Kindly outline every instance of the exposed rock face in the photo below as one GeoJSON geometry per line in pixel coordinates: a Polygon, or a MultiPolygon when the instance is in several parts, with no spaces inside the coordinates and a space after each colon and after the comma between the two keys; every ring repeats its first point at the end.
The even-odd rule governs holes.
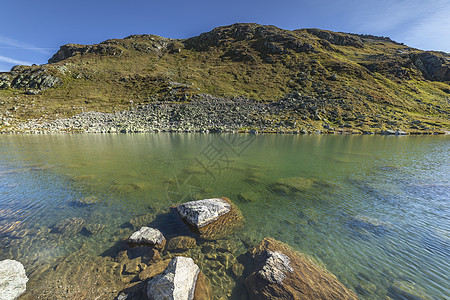
{"type": "Polygon", "coordinates": [[[414,55],[411,57],[415,66],[421,71],[426,79],[442,81],[450,81],[450,58],[443,55],[439,55],[435,53],[429,52],[422,52],[422,53],[414,55]]]}
{"type": "Polygon", "coordinates": [[[255,271],[246,278],[245,283],[248,292],[251,299],[357,299],[356,295],[353,291],[349,290],[336,279],[336,277],[324,269],[319,267],[309,259],[294,250],[287,245],[275,240],[271,238],[264,238],[260,244],[249,250],[248,254],[253,258],[255,265],[255,271]]]}
{"type": "Polygon", "coordinates": [[[327,41],[331,43],[331,44],[343,46],[351,46],[359,48],[363,48],[363,44],[362,40],[358,37],[356,36],[352,36],[348,34],[333,32],[330,31],[317,29],[313,28],[314,29],[308,29],[306,30],[307,32],[327,41]]]}
{"type": "Polygon", "coordinates": [[[128,243],[135,246],[142,246],[140,245],[149,246],[153,246],[153,247],[162,249],[165,246],[166,240],[162,233],[158,230],[153,228],[147,227],[143,227],[138,231],[134,232],[128,239],[128,243]]]}
{"type": "Polygon", "coordinates": [[[17,89],[27,89],[29,92],[26,94],[38,94],[42,90],[56,86],[57,84],[61,82],[61,79],[52,75],[48,73],[45,67],[40,67],[32,66],[34,67],[24,66],[16,66],[11,69],[11,72],[5,74],[0,77],[0,89],[12,88],[17,89]]]}
{"type": "Polygon", "coordinates": [[[198,278],[201,271],[191,258],[178,256],[173,259],[162,273],[148,282],[147,289],[147,297],[152,300],[167,299],[188,300],[194,299],[194,294],[196,293],[198,278]]]}
{"type": "Polygon", "coordinates": [[[62,46],[61,46],[59,51],[50,58],[48,62],[51,63],[55,63],[61,61],[78,54],[83,55],[90,53],[100,54],[105,55],[118,55],[122,54],[122,50],[114,46],[110,45],[103,44],[91,45],[67,44],[62,46]]]}
{"type": "Polygon", "coordinates": [[[11,260],[7,259],[7,260],[0,261],[0,299],[5,300],[12,300],[16,299],[26,291],[26,284],[28,281],[23,265],[19,261],[11,260]]]}
{"type": "Polygon", "coordinates": [[[223,197],[219,198],[206,199],[184,203],[178,206],[177,210],[179,214],[190,226],[193,231],[199,234],[206,239],[219,239],[227,236],[234,232],[243,225],[244,220],[241,211],[227,198],[223,197]]]}
{"type": "Polygon", "coordinates": [[[221,198],[214,198],[210,199],[206,199],[195,201],[188,202],[180,205],[176,208],[181,217],[185,219],[190,224],[199,228],[204,226],[216,220],[221,216],[227,213],[231,210],[231,205],[225,200],[221,198]]]}
{"type": "Polygon", "coordinates": [[[281,54],[286,53],[290,50],[301,53],[304,52],[314,52],[316,51],[312,45],[308,43],[304,43],[298,39],[295,33],[272,26],[263,26],[258,24],[248,23],[240,23],[216,28],[209,32],[203,33],[197,37],[191,38],[185,41],[188,48],[191,47],[200,50],[206,50],[210,47],[227,45],[231,39],[239,41],[243,40],[252,41],[251,46],[262,54],[281,54]]]}

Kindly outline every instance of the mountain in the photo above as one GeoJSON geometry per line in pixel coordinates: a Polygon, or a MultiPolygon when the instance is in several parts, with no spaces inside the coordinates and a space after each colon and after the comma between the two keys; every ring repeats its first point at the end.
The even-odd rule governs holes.
{"type": "Polygon", "coordinates": [[[48,65],[16,66],[9,72],[0,73],[0,127],[3,131],[14,130],[19,123],[32,119],[47,120],[70,117],[83,111],[113,112],[160,101],[188,102],[202,94],[233,99],[246,98],[261,102],[272,102],[298,95],[310,99],[307,111],[289,112],[299,130],[306,125],[321,129],[325,126],[370,132],[396,128],[411,132],[424,132],[450,130],[450,55],[442,52],[423,51],[409,47],[385,37],[335,32],[317,29],[284,30],[276,27],[256,24],[235,24],[221,27],[188,39],[173,39],[152,35],[134,35],[121,39],[112,39],[93,45],[66,44],[49,59],[48,65]]]}

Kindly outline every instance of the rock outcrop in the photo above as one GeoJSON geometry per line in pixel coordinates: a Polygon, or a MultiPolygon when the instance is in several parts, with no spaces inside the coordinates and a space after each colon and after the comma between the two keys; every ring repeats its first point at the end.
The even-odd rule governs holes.
{"type": "Polygon", "coordinates": [[[363,45],[364,46],[362,41],[358,36],[354,36],[349,34],[334,32],[326,30],[322,30],[313,28],[311,29],[306,29],[307,32],[318,37],[319,38],[327,41],[332,44],[342,46],[352,46],[358,48],[363,48],[363,45]]]}
{"type": "Polygon", "coordinates": [[[430,52],[421,52],[423,53],[411,55],[414,64],[423,74],[425,78],[430,80],[445,81],[450,81],[450,57],[447,55],[430,52]]]}
{"type": "Polygon", "coordinates": [[[262,55],[273,54],[281,54],[293,51],[300,53],[306,53],[317,52],[311,44],[302,42],[295,33],[272,26],[264,26],[252,23],[239,23],[233,25],[218,27],[209,32],[200,34],[198,37],[190,38],[185,41],[187,48],[193,48],[197,50],[203,51],[207,50],[211,47],[218,47],[228,45],[231,39],[238,41],[251,41],[251,47],[262,55]]]}
{"type": "Polygon", "coordinates": [[[128,239],[128,243],[133,246],[149,246],[154,247],[159,249],[163,249],[165,245],[166,240],[162,233],[158,229],[147,227],[143,227],[138,231],[134,232],[128,239]]]}
{"type": "Polygon", "coordinates": [[[0,261],[0,299],[5,300],[12,300],[16,299],[23,294],[26,290],[26,284],[28,281],[23,265],[19,261],[11,260],[7,259],[7,260],[0,261]]]}
{"type": "Polygon", "coordinates": [[[53,75],[48,73],[46,67],[36,66],[14,66],[9,73],[4,73],[0,77],[0,89],[5,89],[9,88],[26,90],[28,94],[35,94],[39,93],[39,91],[54,87],[61,82],[61,79],[53,75]]]}
{"type": "Polygon", "coordinates": [[[234,232],[243,225],[243,217],[240,211],[228,198],[222,197],[188,202],[177,206],[177,211],[181,218],[186,221],[194,232],[199,233],[204,239],[217,239],[225,237],[234,232]]]}
{"type": "Polygon", "coordinates": [[[199,275],[201,271],[191,258],[178,256],[173,259],[162,273],[156,276],[148,282],[147,289],[147,295],[150,300],[169,299],[186,300],[199,299],[200,295],[204,299],[211,299],[210,297],[204,298],[212,290],[209,288],[201,285],[209,285],[208,281],[203,278],[199,286],[199,275]],[[196,292],[196,290],[202,290],[202,293],[196,292]],[[198,295],[197,298],[193,295],[198,295]]]}
{"type": "Polygon", "coordinates": [[[122,54],[122,50],[116,46],[104,44],[90,45],[71,44],[67,44],[60,47],[59,51],[50,58],[48,62],[51,63],[55,63],[76,55],[85,55],[89,53],[104,55],[118,55],[122,54]]]}
{"type": "Polygon", "coordinates": [[[260,244],[252,248],[248,251],[248,255],[253,259],[254,265],[254,270],[245,280],[245,286],[251,299],[357,299],[357,295],[338,281],[336,277],[324,269],[318,266],[305,256],[297,252],[287,245],[271,238],[264,238],[260,244]]]}

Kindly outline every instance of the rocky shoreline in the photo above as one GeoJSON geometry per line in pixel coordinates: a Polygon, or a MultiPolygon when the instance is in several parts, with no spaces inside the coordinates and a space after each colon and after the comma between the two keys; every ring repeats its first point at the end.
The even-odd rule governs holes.
{"type": "Polygon", "coordinates": [[[3,126],[2,133],[25,133],[30,134],[53,133],[141,133],[164,132],[238,133],[325,134],[378,134],[395,135],[418,134],[448,134],[449,132],[429,125],[417,120],[404,119],[403,124],[414,124],[409,128],[400,128],[396,126],[385,125],[398,123],[384,120],[379,116],[357,115],[349,105],[342,99],[321,99],[303,96],[299,93],[294,92],[277,101],[271,102],[261,102],[243,98],[221,98],[204,94],[196,95],[189,101],[182,102],[166,101],[155,102],[144,105],[134,106],[127,110],[113,113],[92,112],[84,112],[66,119],[58,119],[51,121],[35,120],[8,126],[3,126]],[[348,116],[341,120],[341,115],[348,116]]]}

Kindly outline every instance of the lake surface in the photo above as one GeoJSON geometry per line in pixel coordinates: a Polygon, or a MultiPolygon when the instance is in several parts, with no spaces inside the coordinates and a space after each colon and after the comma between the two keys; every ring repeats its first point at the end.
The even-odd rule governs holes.
{"type": "MultiPolygon", "coordinates": [[[[191,234],[170,211],[170,206],[190,200],[219,196],[228,197],[240,208],[246,220],[244,230],[231,237],[236,257],[265,236],[271,236],[314,258],[363,299],[394,298],[417,296],[433,299],[450,298],[450,136],[340,136],[179,134],[87,135],[0,136],[0,259],[16,259],[24,264],[32,287],[38,289],[48,272],[56,272],[63,261],[66,268],[90,257],[115,257],[123,245],[123,241],[139,223],[135,217],[148,218],[150,225],[158,228],[168,237],[191,234]],[[69,219],[92,225],[74,233],[55,231],[55,225],[69,219]],[[280,186],[280,182],[296,184],[297,192],[280,186]]],[[[239,298],[243,290],[233,287],[242,283],[227,270],[203,258],[197,258],[197,262],[211,282],[217,296],[239,298]]]]}

